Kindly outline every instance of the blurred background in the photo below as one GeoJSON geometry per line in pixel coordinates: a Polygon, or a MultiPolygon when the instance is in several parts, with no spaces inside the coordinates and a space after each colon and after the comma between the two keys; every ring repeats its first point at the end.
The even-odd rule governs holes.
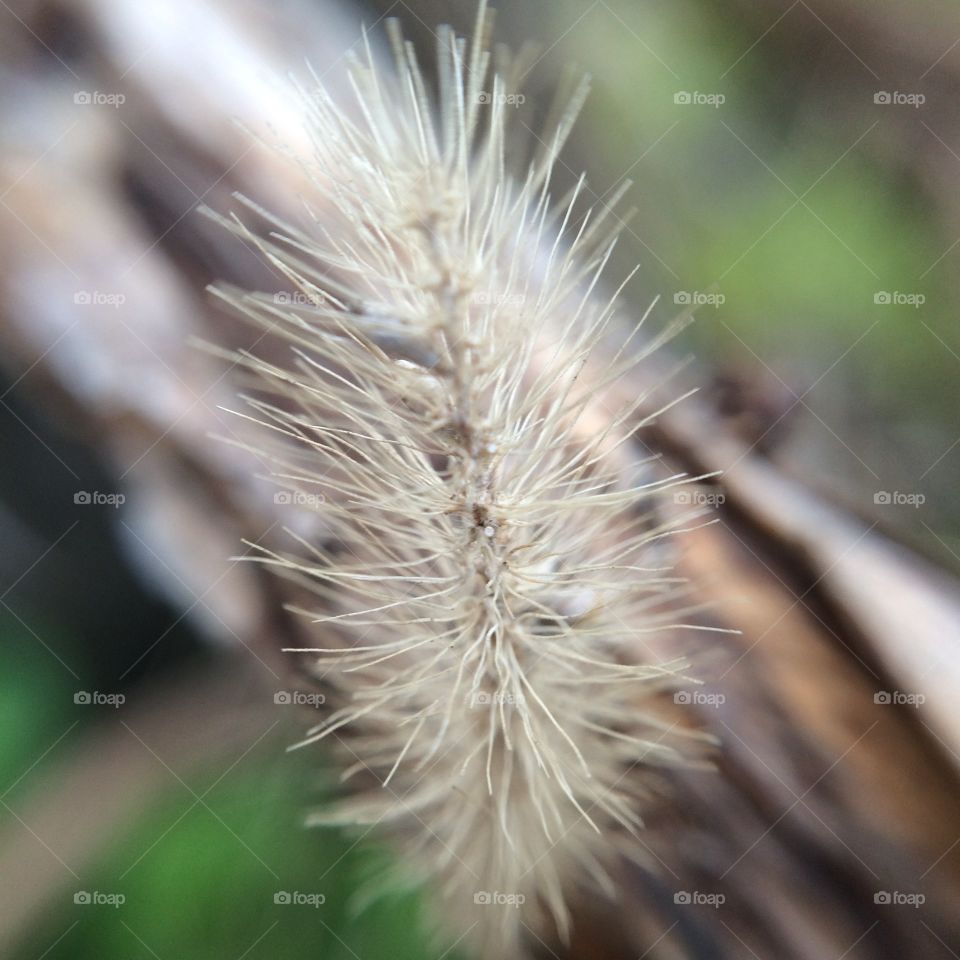
{"type": "MultiPolygon", "coordinates": [[[[397,890],[371,904],[349,905],[390,856],[369,838],[298,826],[336,783],[312,754],[283,752],[302,726],[283,669],[252,638],[276,632],[261,575],[232,562],[244,538],[277,522],[254,506],[261,488],[209,435],[235,432],[220,415],[236,389],[189,340],[195,333],[237,347],[246,335],[214,308],[203,287],[220,279],[269,290],[276,283],[244,248],[195,211],[200,202],[226,213],[238,188],[274,210],[296,205],[295,187],[278,182],[278,165],[250,136],[301,146],[296,108],[281,79],[290,70],[306,81],[305,59],[334,86],[361,29],[394,15],[428,58],[439,21],[469,33],[475,12],[473,0],[346,3],[325,1],[8,0],[0,4],[0,785],[0,873],[3,877],[0,953],[18,958],[440,957],[426,939],[417,893],[397,890]]],[[[592,93],[558,172],[557,194],[587,170],[590,197],[601,202],[629,178],[624,208],[632,207],[610,277],[641,264],[625,298],[639,312],[655,298],[654,325],[692,311],[695,319],[669,350],[696,356],[691,373],[730,430],[786,474],[950,572],[959,570],[960,368],[960,9],[949,3],[771,0],[647,2],[643,0],[514,0],[497,11],[495,39],[538,44],[515,107],[534,144],[562,75],[572,67],[591,74],[592,93]]],[[[923,956],[957,956],[930,938],[923,956]]]]}

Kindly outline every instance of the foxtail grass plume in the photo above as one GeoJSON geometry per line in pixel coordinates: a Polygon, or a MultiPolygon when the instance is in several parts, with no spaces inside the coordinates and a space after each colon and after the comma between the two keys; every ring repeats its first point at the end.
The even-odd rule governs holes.
{"type": "Polygon", "coordinates": [[[238,355],[252,382],[244,415],[262,428],[261,453],[280,486],[316,508],[322,536],[291,531],[289,552],[262,551],[262,559],[291,581],[317,642],[292,654],[326,688],[329,711],[302,743],[327,742],[352,787],[336,810],[316,814],[314,821],[376,826],[400,848],[399,869],[426,882],[450,940],[465,938],[484,957],[515,957],[531,931],[567,934],[569,894],[586,881],[614,893],[608,866],[616,856],[640,854],[641,811],[655,765],[680,761],[671,720],[659,706],[684,665],[669,653],[685,590],[667,564],[659,496],[677,477],[659,477],[627,452],[643,397],[614,412],[599,406],[598,397],[654,347],[633,334],[612,349],[609,341],[627,326],[597,290],[617,232],[612,203],[582,211],[583,179],[560,203],[551,200],[551,171],[586,91],[578,87],[520,176],[510,170],[517,143],[516,62],[491,63],[485,7],[469,43],[440,28],[435,98],[409,44],[392,28],[395,65],[376,66],[369,48],[349,66],[350,96],[338,103],[322,88],[301,93],[315,152],[300,160],[313,189],[302,224],[282,222],[248,203],[275,228],[266,237],[231,222],[292,284],[287,296],[220,289],[220,295],[286,345],[267,356],[238,355]]]}

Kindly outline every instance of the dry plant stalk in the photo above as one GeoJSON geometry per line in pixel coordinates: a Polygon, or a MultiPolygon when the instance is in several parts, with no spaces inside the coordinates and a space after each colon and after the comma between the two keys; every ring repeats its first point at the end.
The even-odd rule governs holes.
{"type": "Polygon", "coordinates": [[[322,88],[302,96],[316,153],[301,164],[326,207],[302,228],[269,217],[276,231],[263,238],[232,222],[296,288],[291,296],[218,291],[236,308],[289,344],[290,364],[246,354],[237,358],[252,376],[247,417],[262,425],[273,477],[296,501],[315,504],[325,532],[323,543],[291,531],[296,546],[288,555],[265,550],[261,558],[315,597],[316,647],[296,650],[330,689],[331,711],[303,742],[329,741],[358,786],[334,813],[318,814],[313,821],[384,825],[401,845],[405,869],[434,883],[449,934],[467,937],[484,957],[514,956],[528,928],[569,929],[567,893],[586,878],[613,892],[607,863],[614,848],[639,857],[640,801],[649,788],[641,768],[680,761],[672,724],[655,705],[681,677],[682,662],[652,652],[683,623],[685,587],[670,569],[662,540],[677,523],[658,516],[657,494],[680,479],[638,471],[624,451],[644,396],[588,433],[583,424],[598,391],[634,367],[653,349],[630,337],[612,352],[604,345],[617,326],[614,300],[594,296],[617,231],[610,207],[578,213],[583,180],[560,205],[549,199],[552,167],[584,96],[582,85],[521,180],[506,171],[511,135],[509,65],[491,77],[484,6],[470,44],[441,27],[438,48],[439,96],[435,105],[411,47],[393,30],[396,64],[391,72],[376,68],[370,50],[349,69],[354,101],[341,107],[322,88]]]}

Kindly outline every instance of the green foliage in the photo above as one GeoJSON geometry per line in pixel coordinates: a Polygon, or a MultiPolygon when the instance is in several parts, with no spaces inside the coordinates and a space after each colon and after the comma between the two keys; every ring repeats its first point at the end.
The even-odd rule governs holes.
{"type": "Polygon", "coordinates": [[[441,953],[428,947],[416,893],[390,891],[355,916],[350,906],[359,876],[370,872],[369,862],[387,863],[388,854],[335,830],[302,830],[296,801],[305,791],[274,761],[265,770],[263,757],[248,771],[229,777],[197,803],[192,795],[172,782],[170,794],[144,815],[132,830],[120,836],[83,885],[83,891],[122,896],[124,903],[74,904],[72,890],[41,926],[42,931],[20,954],[25,960],[47,949],[46,960],[78,960],[98,958],[203,960],[318,957],[346,960],[360,956],[367,960],[421,960],[441,953]],[[292,903],[275,902],[288,894],[292,903]],[[53,939],[65,930],[63,938],[51,946],[53,939]]]}
{"type": "MultiPolygon", "coordinates": [[[[121,828],[98,862],[65,887],[13,960],[174,960],[244,960],[322,957],[327,960],[426,960],[443,952],[428,943],[417,893],[386,889],[358,913],[354,908],[360,886],[385,876],[391,855],[365,838],[359,841],[338,830],[302,828],[306,803],[329,794],[303,782],[307,766],[316,762],[317,753],[285,754],[275,738],[262,744],[206,793],[226,762],[201,781],[190,775],[182,785],[171,775],[169,787],[128,829],[121,828]],[[74,894],[80,892],[123,896],[122,905],[74,903],[74,894]],[[282,893],[323,896],[322,904],[274,902],[282,893]]],[[[51,782],[51,772],[103,712],[72,705],[76,683],[24,626],[8,617],[0,625],[0,793],[17,783],[4,798],[15,811],[32,790],[51,782]],[[45,756],[41,756],[65,732],[67,736],[45,756]]],[[[119,784],[104,783],[103,790],[122,789],[119,784]]]]}

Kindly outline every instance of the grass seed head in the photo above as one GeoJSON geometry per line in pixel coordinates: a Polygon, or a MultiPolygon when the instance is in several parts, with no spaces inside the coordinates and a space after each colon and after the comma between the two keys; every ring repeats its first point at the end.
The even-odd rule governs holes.
{"type": "Polygon", "coordinates": [[[656,704],[677,679],[680,662],[663,662],[683,587],[665,566],[657,498],[665,482],[636,469],[626,447],[634,410],[604,410],[601,388],[640,361],[647,351],[634,341],[610,352],[608,339],[620,329],[614,301],[595,292],[614,243],[611,205],[582,210],[583,179],[560,204],[550,200],[553,165],[583,97],[580,88],[521,176],[511,175],[506,159],[517,120],[510,66],[491,74],[483,7],[472,42],[439,30],[436,97],[432,95],[412,51],[392,30],[396,64],[384,71],[368,53],[350,65],[351,100],[337,103],[321,88],[302,94],[315,152],[302,160],[313,189],[304,226],[276,221],[269,237],[243,232],[297,291],[286,297],[224,291],[220,294],[288,346],[277,358],[238,357],[253,377],[246,415],[262,425],[263,448],[278,484],[317,503],[322,537],[296,537],[289,553],[264,552],[263,559],[295,583],[315,629],[316,645],[296,652],[330,691],[331,710],[303,742],[328,741],[358,786],[334,812],[315,821],[382,825],[402,844],[404,868],[432,882],[448,929],[491,957],[514,956],[527,928],[551,920],[562,934],[568,927],[567,891],[585,878],[611,890],[607,867],[613,848],[639,829],[646,769],[677,759],[670,726],[656,704]]]}

